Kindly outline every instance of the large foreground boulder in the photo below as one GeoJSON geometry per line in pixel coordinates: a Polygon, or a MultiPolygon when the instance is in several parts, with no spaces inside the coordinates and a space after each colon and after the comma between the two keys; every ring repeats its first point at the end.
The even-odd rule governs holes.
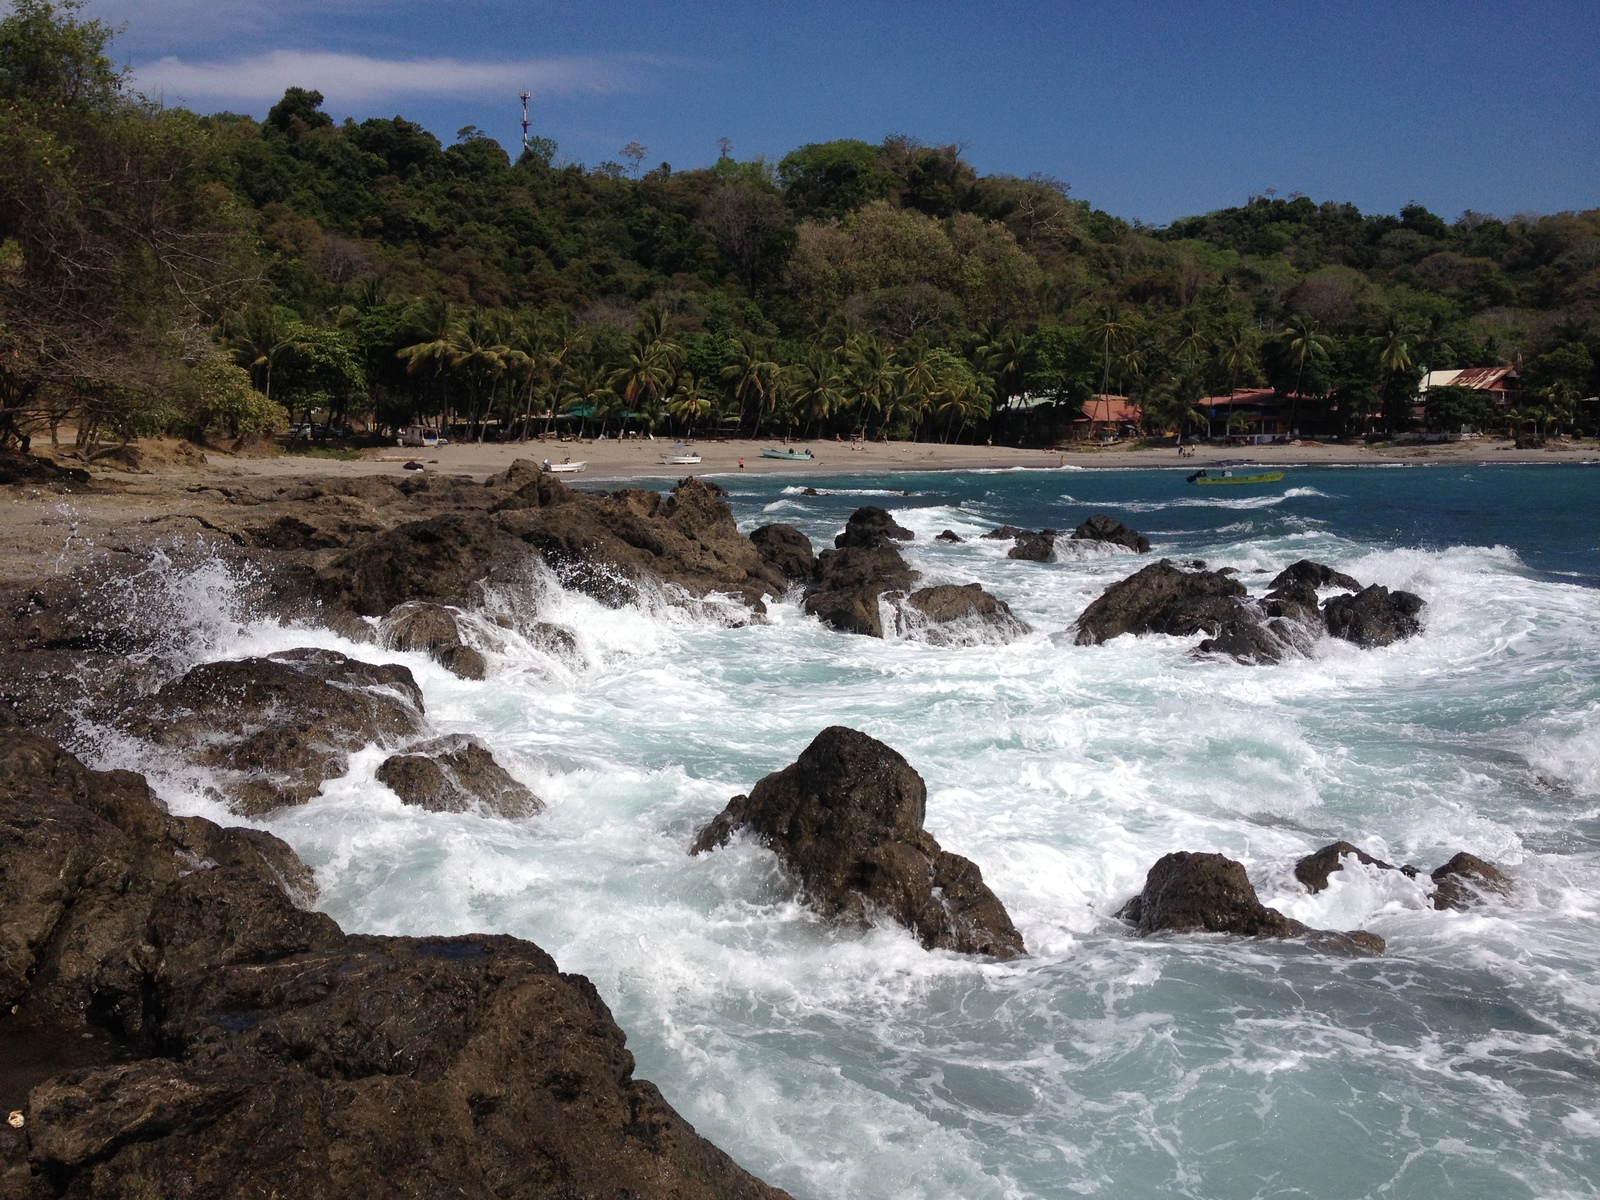
{"type": "Polygon", "coordinates": [[[804,610],[838,631],[883,638],[884,630],[879,600],[886,593],[906,594],[918,577],[894,548],[886,543],[872,546],[854,546],[824,551],[819,555],[814,579],[803,603],[804,610]]]}
{"type": "Polygon", "coordinates": [[[1386,646],[1419,633],[1422,626],[1418,616],[1425,604],[1421,597],[1406,591],[1392,591],[1376,583],[1354,594],[1330,598],[1324,606],[1324,616],[1328,632],[1333,636],[1366,648],[1386,646]]]}
{"type": "Polygon", "coordinates": [[[1162,858],[1149,870],[1143,891],[1119,911],[1118,916],[1135,924],[1141,937],[1160,932],[1206,932],[1270,938],[1301,938],[1320,945],[1355,951],[1381,953],[1386,945],[1380,936],[1364,931],[1341,933],[1314,930],[1261,903],[1242,865],[1220,854],[1177,851],[1162,858]]]}
{"type": "Polygon", "coordinates": [[[90,771],[51,742],[10,729],[0,739],[0,1038],[35,1048],[28,1067],[9,1063],[3,1079],[21,1125],[0,1128],[0,1194],[22,1200],[62,1197],[630,1196],[663,1200],[775,1200],[780,1196],[695,1133],[650,1083],[636,1079],[623,1034],[588,979],[563,973],[538,946],[509,937],[398,938],[344,935],[329,917],[301,909],[284,876],[306,874],[287,847],[269,835],[169,817],[136,775],[90,771]]]}
{"type": "Polygon", "coordinates": [[[749,538],[765,562],[781,573],[787,579],[794,582],[806,582],[812,578],[816,567],[816,556],[810,539],[800,530],[785,524],[769,524],[753,530],[749,538]]]}
{"type": "Polygon", "coordinates": [[[1139,553],[1147,553],[1150,549],[1150,543],[1147,537],[1104,514],[1094,514],[1078,525],[1072,533],[1071,539],[1077,541],[1091,541],[1121,546],[1139,553]]]}
{"type": "Polygon", "coordinates": [[[497,570],[512,568],[529,556],[525,547],[501,530],[488,514],[481,512],[454,512],[402,525],[358,540],[346,554],[319,571],[315,581],[321,596],[365,616],[384,616],[395,606],[412,600],[463,606],[472,601],[475,587],[497,570]]]}
{"type": "Polygon", "coordinates": [[[887,511],[878,506],[863,506],[854,512],[847,522],[845,529],[835,538],[835,546],[842,549],[852,547],[870,548],[884,545],[891,541],[907,541],[915,539],[914,532],[899,525],[887,511]]]}
{"type": "Polygon", "coordinates": [[[725,844],[734,833],[747,829],[774,851],[800,884],[806,902],[825,917],[848,923],[865,923],[880,913],[914,931],[924,946],[1008,958],[1024,952],[1023,943],[1003,905],[982,880],[978,867],[966,858],[946,851],[923,828],[927,792],[922,779],[898,752],[863,733],[836,725],[821,732],[793,764],[760,780],[748,796],[737,796],[698,836],[690,852],[698,854],[725,844]]]}
{"type": "Polygon", "coordinates": [[[1114,584],[1088,606],[1077,621],[1077,645],[1101,644],[1121,635],[1155,633],[1184,637],[1203,632],[1216,635],[1226,623],[1239,617],[1248,591],[1229,571],[1184,570],[1165,558],[1114,584]]]}
{"type": "Polygon", "coordinates": [[[479,807],[494,815],[511,818],[529,817],[543,810],[543,802],[501,767],[488,749],[469,737],[449,735],[409,748],[405,753],[391,756],[378,767],[376,778],[391,788],[404,803],[437,812],[462,812],[479,807]]]}

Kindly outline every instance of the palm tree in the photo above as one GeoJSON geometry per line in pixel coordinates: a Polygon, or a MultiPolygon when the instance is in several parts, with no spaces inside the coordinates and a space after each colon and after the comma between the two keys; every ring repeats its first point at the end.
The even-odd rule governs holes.
{"type": "Polygon", "coordinates": [[[1302,316],[1296,316],[1289,324],[1283,336],[1287,361],[1294,364],[1297,370],[1295,389],[1291,399],[1290,436],[1294,436],[1297,426],[1296,421],[1297,409],[1306,366],[1328,358],[1331,339],[1319,332],[1319,326],[1315,320],[1302,316]]]}
{"type": "Polygon", "coordinates": [[[505,369],[508,349],[501,337],[503,331],[498,320],[480,310],[473,310],[453,323],[445,340],[451,373],[459,376],[466,381],[470,405],[468,437],[481,443],[485,432],[484,412],[481,401],[486,389],[491,395],[494,384],[505,369]]]}
{"type": "Polygon", "coordinates": [[[871,414],[880,410],[897,381],[898,372],[883,344],[872,333],[862,333],[851,338],[845,349],[845,360],[850,393],[861,413],[860,436],[866,437],[871,414]]]}
{"type": "Polygon", "coordinates": [[[224,341],[234,362],[251,372],[252,380],[269,400],[272,394],[272,371],[292,347],[293,339],[285,323],[275,310],[268,308],[255,308],[247,311],[224,331],[224,341]]]}
{"type": "Polygon", "coordinates": [[[740,405],[740,424],[742,428],[749,402],[753,399],[756,405],[755,436],[759,436],[759,429],[764,408],[774,402],[777,391],[781,384],[781,371],[778,364],[766,359],[761,355],[753,338],[747,334],[735,340],[736,349],[733,360],[721,370],[722,378],[740,405]]]}
{"type": "Polygon", "coordinates": [[[398,357],[405,362],[408,375],[430,372],[438,386],[443,419],[448,425],[449,411],[445,403],[444,384],[451,361],[450,334],[457,320],[453,305],[434,294],[424,301],[412,312],[410,319],[410,335],[418,340],[396,352],[398,357]]]}
{"type": "Polygon", "coordinates": [[[1027,373],[1028,347],[1027,339],[1013,326],[1008,325],[998,331],[992,327],[985,330],[983,340],[975,352],[975,359],[980,368],[995,380],[995,398],[1003,408],[1012,398],[1022,393],[1027,373]]]}
{"type": "Polygon", "coordinates": [[[695,423],[711,412],[714,406],[714,399],[705,392],[692,372],[684,371],[678,377],[677,386],[667,408],[672,416],[687,427],[687,432],[692,436],[695,423]]]}
{"type": "MultiPolygon", "coordinates": [[[[1119,309],[1113,304],[1107,304],[1101,308],[1090,325],[1090,332],[1093,339],[1102,348],[1104,363],[1101,397],[1109,396],[1109,376],[1112,354],[1127,338],[1131,326],[1122,319],[1119,309]]],[[[1109,400],[1105,400],[1107,418],[1109,419],[1109,400]]]]}
{"type": "Polygon", "coordinates": [[[785,387],[787,395],[797,410],[805,415],[808,434],[811,421],[823,421],[847,403],[843,381],[837,360],[827,354],[812,354],[805,359],[790,366],[786,373],[785,387]]]}

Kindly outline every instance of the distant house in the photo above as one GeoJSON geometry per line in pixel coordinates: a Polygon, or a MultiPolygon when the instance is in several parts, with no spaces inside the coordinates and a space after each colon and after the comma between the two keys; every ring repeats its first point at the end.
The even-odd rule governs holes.
{"type": "Polygon", "coordinates": [[[1459,369],[1434,370],[1425,374],[1418,392],[1424,396],[1431,387],[1461,387],[1488,392],[1496,408],[1502,410],[1516,403],[1520,381],[1516,367],[1494,366],[1459,369]]]}
{"type": "Polygon", "coordinates": [[[1211,434],[1219,436],[1230,432],[1230,424],[1238,435],[1248,437],[1259,443],[1283,439],[1289,436],[1288,397],[1280,395],[1271,388],[1249,388],[1235,391],[1229,394],[1202,398],[1196,402],[1194,407],[1208,416],[1212,425],[1211,434]],[[1242,422],[1234,420],[1236,416],[1244,418],[1242,422]]]}
{"type": "Polygon", "coordinates": [[[1082,415],[1073,421],[1073,437],[1079,440],[1137,434],[1142,418],[1142,410],[1125,395],[1095,394],[1083,407],[1082,415]]]}

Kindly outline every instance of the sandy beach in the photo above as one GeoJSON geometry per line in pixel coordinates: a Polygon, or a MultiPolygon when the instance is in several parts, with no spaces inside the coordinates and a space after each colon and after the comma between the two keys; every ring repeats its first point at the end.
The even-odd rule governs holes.
{"type": "Polygon", "coordinates": [[[243,475],[284,476],[331,473],[404,474],[406,461],[422,462],[426,469],[481,478],[503,469],[516,459],[587,462],[586,470],[569,478],[570,483],[627,479],[753,473],[807,476],[968,469],[1194,469],[1234,460],[1275,466],[1497,463],[1575,463],[1600,461],[1600,445],[1589,442],[1518,451],[1509,440],[1483,439],[1446,444],[1369,447],[1310,443],[1254,447],[1200,447],[1194,457],[1180,458],[1174,448],[1091,448],[1065,451],[899,442],[869,443],[853,450],[849,443],[820,440],[788,444],[814,453],[811,461],[788,461],[760,457],[762,449],[777,442],[707,441],[694,443],[703,460],[695,467],[666,465],[660,459],[673,443],[661,439],[573,443],[552,441],[517,444],[458,444],[418,452],[411,458],[397,448],[374,449],[355,461],[287,454],[264,459],[207,454],[213,469],[243,475]]]}

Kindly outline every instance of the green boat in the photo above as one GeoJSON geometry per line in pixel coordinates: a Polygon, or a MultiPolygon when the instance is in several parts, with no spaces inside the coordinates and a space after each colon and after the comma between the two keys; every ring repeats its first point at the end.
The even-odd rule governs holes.
{"type": "Polygon", "coordinates": [[[814,459],[814,455],[809,449],[775,448],[770,447],[762,450],[761,457],[791,461],[810,461],[814,459]]]}
{"type": "Polygon", "coordinates": [[[1286,474],[1282,470],[1243,475],[1237,474],[1229,467],[1214,472],[1202,469],[1188,476],[1187,483],[1199,485],[1249,485],[1275,483],[1283,480],[1286,474]]]}

